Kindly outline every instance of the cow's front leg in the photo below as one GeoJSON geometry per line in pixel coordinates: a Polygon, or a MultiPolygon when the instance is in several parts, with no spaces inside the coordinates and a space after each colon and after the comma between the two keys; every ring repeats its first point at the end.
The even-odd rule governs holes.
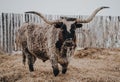
{"type": "Polygon", "coordinates": [[[65,64],[61,64],[62,68],[62,72],[64,75],[67,71],[68,63],[63,63],[65,64]]]}
{"type": "Polygon", "coordinates": [[[59,73],[58,63],[55,57],[51,57],[50,60],[52,65],[54,76],[57,76],[59,73]]]}
{"type": "Polygon", "coordinates": [[[67,58],[65,57],[60,57],[59,59],[59,63],[62,67],[62,72],[64,75],[67,71],[67,68],[69,63],[67,58]]]}

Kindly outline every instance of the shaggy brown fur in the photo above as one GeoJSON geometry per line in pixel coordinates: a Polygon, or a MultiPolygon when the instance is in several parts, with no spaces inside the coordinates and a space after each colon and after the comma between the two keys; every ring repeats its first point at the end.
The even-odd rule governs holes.
{"type": "Polygon", "coordinates": [[[38,25],[31,23],[25,23],[18,31],[16,39],[16,42],[18,46],[22,47],[23,57],[23,62],[25,65],[26,60],[25,60],[27,56],[28,60],[28,63],[30,71],[34,71],[33,64],[35,63],[36,59],[36,57],[43,60],[43,62],[44,62],[49,59],[51,62],[53,69],[54,74],[55,76],[59,73],[58,64],[59,63],[63,68],[62,73],[64,73],[67,71],[67,67],[69,62],[68,58],[69,60],[70,55],[72,55],[74,51],[74,48],[70,49],[66,49],[68,48],[64,45],[65,43],[63,42],[61,46],[61,50],[60,51],[57,47],[56,49],[56,42],[60,39],[58,38],[60,33],[61,33],[61,30],[59,28],[55,28],[55,27],[50,25],[46,25],[43,27],[42,27],[39,25],[38,25]]]}

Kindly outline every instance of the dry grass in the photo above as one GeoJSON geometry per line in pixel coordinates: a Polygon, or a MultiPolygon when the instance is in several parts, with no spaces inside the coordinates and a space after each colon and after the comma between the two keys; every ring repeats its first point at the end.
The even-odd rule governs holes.
{"type": "Polygon", "coordinates": [[[77,50],[76,50],[74,54],[75,56],[75,58],[82,58],[87,57],[95,59],[97,58],[100,59],[98,58],[103,58],[107,57],[111,55],[115,55],[119,54],[120,50],[119,48],[113,49],[97,48],[83,48],[85,49],[77,50]]]}
{"type": "MultiPolygon", "coordinates": [[[[35,71],[32,73],[29,72],[27,64],[24,66],[22,63],[22,56],[20,55],[10,55],[12,56],[4,55],[0,55],[0,82],[120,82],[120,49],[107,49],[89,48],[85,48],[87,49],[78,52],[77,50],[77,55],[75,52],[75,56],[71,58],[71,61],[66,74],[63,74],[61,73],[56,77],[53,76],[51,65],[49,61],[47,61],[44,63],[40,60],[38,59],[35,64],[35,71]]],[[[61,71],[61,66],[60,69],[61,71]]]]}

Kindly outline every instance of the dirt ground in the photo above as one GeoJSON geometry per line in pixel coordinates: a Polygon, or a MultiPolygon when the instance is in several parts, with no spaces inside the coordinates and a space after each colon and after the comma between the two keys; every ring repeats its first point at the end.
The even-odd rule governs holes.
{"type": "MultiPolygon", "coordinates": [[[[57,77],[54,77],[53,73],[52,72],[52,68],[50,62],[51,61],[46,61],[45,63],[38,59],[37,60],[34,67],[35,69],[35,71],[31,73],[29,72],[27,64],[24,66],[22,63],[22,55],[19,54],[15,55],[0,55],[0,82],[120,82],[120,49],[108,49],[100,48],[102,49],[96,48],[84,48],[86,49],[76,51],[74,56],[71,59],[70,64],[69,64],[67,73],[65,74],[60,73],[57,77]]],[[[60,69],[61,71],[61,67],[59,65],[60,69]]]]}

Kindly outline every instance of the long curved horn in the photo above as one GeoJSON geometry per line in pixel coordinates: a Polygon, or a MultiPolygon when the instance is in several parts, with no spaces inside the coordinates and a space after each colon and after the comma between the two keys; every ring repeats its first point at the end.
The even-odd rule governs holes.
{"type": "Polygon", "coordinates": [[[42,15],[42,14],[35,11],[29,11],[24,13],[30,13],[35,14],[39,16],[47,23],[53,25],[51,24],[55,24],[59,22],[59,20],[54,21],[50,21],[46,19],[46,17],[42,15]]]}
{"type": "Polygon", "coordinates": [[[100,7],[94,10],[94,12],[86,19],[81,20],[83,19],[76,19],[76,22],[79,23],[88,23],[93,20],[93,19],[97,13],[101,10],[105,8],[109,8],[110,7],[102,6],[104,7],[100,7]]]}

